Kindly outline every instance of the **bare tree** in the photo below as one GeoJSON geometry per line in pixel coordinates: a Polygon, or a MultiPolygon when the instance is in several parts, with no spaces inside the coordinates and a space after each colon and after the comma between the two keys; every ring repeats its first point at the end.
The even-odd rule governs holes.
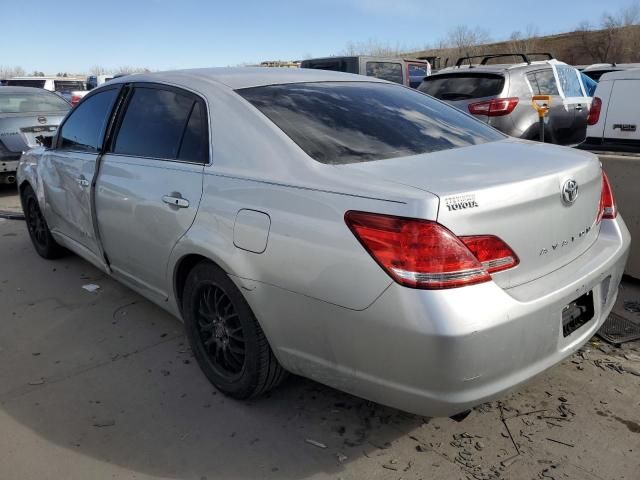
{"type": "Polygon", "coordinates": [[[14,77],[25,76],[26,74],[25,70],[19,66],[10,67],[6,66],[0,66],[0,79],[6,79],[14,77]]]}
{"type": "Polygon", "coordinates": [[[478,27],[472,30],[467,25],[460,25],[449,31],[448,38],[448,43],[457,50],[457,56],[473,55],[477,53],[477,46],[490,42],[490,38],[488,32],[478,27]]]}
{"type": "Polygon", "coordinates": [[[113,71],[104,67],[100,65],[94,65],[89,70],[91,74],[96,76],[100,75],[104,75],[108,74],[113,73],[113,71]]]}
{"type": "Polygon", "coordinates": [[[350,56],[364,55],[379,56],[397,56],[402,54],[402,51],[407,49],[401,48],[397,43],[395,47],[388,44],[384,44],[376,40],[369,40],[365,42],[348,42],[344,49],[340,53],[341,55],[350,56]]]}

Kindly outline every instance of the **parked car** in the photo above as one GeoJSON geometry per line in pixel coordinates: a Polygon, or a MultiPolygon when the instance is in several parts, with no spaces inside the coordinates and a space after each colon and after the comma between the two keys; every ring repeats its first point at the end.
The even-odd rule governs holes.
{"type": "Polygon", "coordinates": [[[114,75],[92,75],[87,77],[86,83],[87,87],[87,90],[91,90],[101,85],[114,78],[114,75]]]}
{"type": "Polygon", "coordinates": [[[605,74],[600,78],[588,119],[587,137],[580,147],[589,150],[601,150],[640,153],[640,111],[637,106],[640,93],[640,69],[619,71],[605,74]]]}
{"type": "Polygon", "coordinates": [[[183,320],[193,352],[204,373],[219,390],[235,398],[249,398],[276,386],[290,371],[380,403],[426,415],[451,415],[493,398],[571,355],[593,336],[614,306],[630,240],[596,156],[590,153],[512,139],[472,117],[415,90],[373,78],[328,71],[256,67],[195,70],[142,74],[114,80],[92,91],[63,122],[50,148],[33,149],[21,159],[18,178],[28,229],[36,251],[44,258],[55,258],[68,248],[183,320]]]}
{"type": "Polygon", "coordinates": [[[64,77],[14,77],[6,81],[6,86],[17,86],[39,88],[58,93],[74,107],[78,104],[81,99],[88,93],[84,80],[75,79],[64,77]]]}
{"type": "Polygon", "coordinates": [[[601,63],[590,65],[581,70],[583,73],[591,78],[596,81],[599,81],[600,77],[605,74],[611,72],[622,71],[627,70],[636,69],[640,68],[640,63],[624,63],[620,64],[612,63],[601,63]]]}
{"type": "Polygon", "coordinates": [[[18,163],[23,151],[38,145],[37,138],[41,136],[45,137],[54,135],[60,122],[70,109],[69,103],[55,94],[39,89],[24,87],[0,87],[0,184],[15,184],[18,163]]]}
{"type": "Polygon", "coordinates": [[[327,70],[358,74],[378,78],[412,87],[417,88],[425,77],[431,74],[431,68],[429,62],[422,60],[366,56],[348,56],[344,57],[329,57],[303,60],[300,65],[301,68],[327,70]]]}
{"type": "Polygon", "coordinates": [[[468,113],[511,136],[532,140],[539,140],[539,118],[531,103],[532,95],[551,95],[551,103],[545,130],[545,141],[562,145],[577,144],[584,140],[586,132],[586,121],[591,103],[580,78],[580,73],[574,68],[556,60],[532,61],[524,54],[516,54],[523,61],[513,64],[488,64],[489,61],[505,57],[513,57],[515,54],[481,56],[481,64],[464,66],[463,62],[477,57],[465,57],[458,60],[457,66],[446,68],[426,78],[419,89],[468,113]]]}

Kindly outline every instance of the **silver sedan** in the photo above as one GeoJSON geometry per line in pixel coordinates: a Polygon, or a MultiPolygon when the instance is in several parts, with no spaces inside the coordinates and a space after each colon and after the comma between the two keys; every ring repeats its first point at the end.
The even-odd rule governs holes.
{"type": "Polygon", "coordinates": [[[425,415],[451,415],[493,398],[548,368],[577,350],[597,331],[614,304],[630,244],[629,233],[617,211],[610,186],[596,156],[583,152],[509,138],[470,116],[415,90],[368,77],[315,70],[243,68],[192,70],[145,74],[116,79],[92,91],[65,119],[50,147],[31,150],[20,162],[18,180],[28,227],[36,252],[51,259],[71,250],[183,320],[195,356],[209,380],[224,393],[241,400],[269,390],[291,372],[381,403],[425,415]]]}

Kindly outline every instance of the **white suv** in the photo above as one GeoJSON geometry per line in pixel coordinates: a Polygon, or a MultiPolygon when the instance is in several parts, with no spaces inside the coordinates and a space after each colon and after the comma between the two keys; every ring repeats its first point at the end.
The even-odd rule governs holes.
{"type": "Polygon", "coordinates": [[[612,72],[602,76],[595,92],[587,123],[588,123],[587,136],[585,142],[579,147],[590,150],[601,150],[640,153],[640,111],[637,107],[637,99],[640,94],[640,69],[612,72]]]}

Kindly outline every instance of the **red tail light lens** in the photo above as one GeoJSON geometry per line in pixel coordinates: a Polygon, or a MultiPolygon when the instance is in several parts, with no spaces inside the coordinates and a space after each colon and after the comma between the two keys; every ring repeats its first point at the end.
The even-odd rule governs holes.
{"type": "Polygon", "coordinates": [[[460,237],[460,239],[481,263],[488,273],[493,273],[514,267],[519,263],[519,259],[510,247],[498,237],[489,235],[481,235],[479,236],[472,236],[460,237]]]}
{"type": "Polygon", "coordinates": [[[71,98],[70,102],[72,107],[75,107],[80,101],[82,97],[78,95],[72,95],[71,98]]]}
{"type": "Polygon", "coordinates": [[[494,100],[472,103],[468,105],[469,112],[474,115],[486,115],[492,117],[497,116],[501,116],[509,114],[515,109],[519,101],[519,97],[509,97],[511,98],[492,99],[494,100]]]}
{"type": "Polygon", "coordinates": [[[359,241],[374,259],[396,282],[409,287],[425,289],[441,289],[458,287],[485,282],[491,279],[488,270],[497,271],[517,264],[515,254],[499,239],[488,236],[459,238],[440,224],[431,221],[362,212],[348,211],[345,216],[346,223],[359,241]],[[498,256],[506,248],[515,262],[503,262],[498,256]],[[479,258],[475,256],[466,243],[475,249],[479,258]],[[503,250],[491,251],[499,243],[503,250]],[[481,263],[485,262],[488,268],[481,263]]]}
{"type": "Polygon", "coordinates": [[[598,222],[602,219],[615,219],[617,216],[617,208],[609,180],[603,169],[602,174],[602,189],[598,217],[598,222]]]}
{"type": "Polygon", "coordinates": [[[596,125],[598,122],[600,117],[602,105],[602,100],[598,97],[593,97],[592,103],[587,119],[587,125],[596,125]]]}

